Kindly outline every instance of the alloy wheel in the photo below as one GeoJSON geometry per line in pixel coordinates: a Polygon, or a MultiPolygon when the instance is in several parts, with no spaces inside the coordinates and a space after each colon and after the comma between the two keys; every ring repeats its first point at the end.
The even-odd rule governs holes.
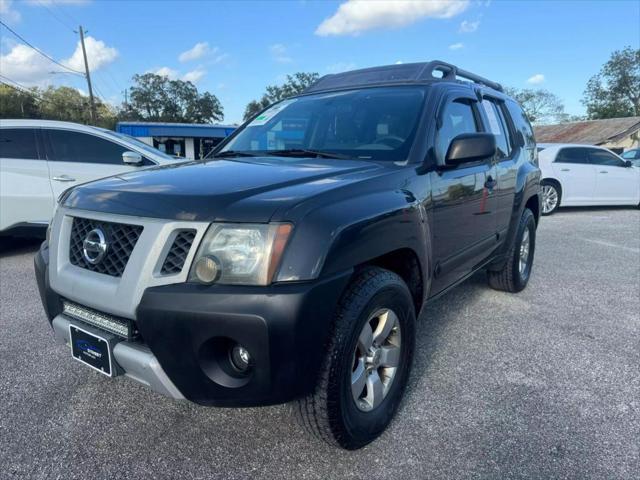
{"type": "Polygon", "coordinates": [[[356,406],[362,411],[368,412],[380,405],[389,391],[398,370],[401,356],[401,334],[400,323],[396,314],[391,309],[383,308],[373,313],[364,325],[359,336],[354,355],[351,376],[351,391],[356,406]]]}
{"type": "Polygon", "coordinates": [[[553,211],[557,207],[559,199],[558,193],[556,189],[553,185],[542,185],[542,205],[543,213],[547,214],[553,211]]]}
{"type": "Polygon", "coordinates": [[[529,229],[525,227],[520,245],[519,262],[519,272],[521,276],[524,276],[526,269],[527,269],[530,250],[530,238],[529,229]]]}

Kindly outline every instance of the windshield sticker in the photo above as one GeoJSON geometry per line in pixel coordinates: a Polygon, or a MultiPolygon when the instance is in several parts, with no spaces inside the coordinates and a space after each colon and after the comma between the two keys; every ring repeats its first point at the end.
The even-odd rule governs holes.
{"type": "Polygon", "coordinates": [[[285,100],[271,107],[256,117],[251,123],[247,125],[248,127],[259,126],[265,125],[265,124],[281,111],[293,103],[297,101],[297,99],[288,99],[290,100],[285,100]]]}

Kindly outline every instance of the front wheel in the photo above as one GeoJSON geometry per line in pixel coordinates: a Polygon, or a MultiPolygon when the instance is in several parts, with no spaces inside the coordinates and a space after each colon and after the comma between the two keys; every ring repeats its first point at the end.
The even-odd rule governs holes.
{"type": "Polygon", "coordinates": [[[343,295],[334,319],[325,357],[318,379],[315,392],[297,401],[296,410],[302,425],[314,435],[332,445],[351,450],[360,448],[374,440],[384,431],[392,419],[400,403],[410,370],[415,342],[415,316],[412,298],[407,286],[399,276],[389,271],[378,268],[369,268],[359,273],[343,295]]]}
{"type": "Polygon", "coordinates": [[[488,271],[488,280],[491,287],[497,290],[505,291],[515,293],[524,289],[528,283],[531,275],[535,250],[536,230],[536,225],[533,213],[528,208],[524,208],[513,243],[508,253],[506,262],[501,270],[495,271],[488,271]]]}

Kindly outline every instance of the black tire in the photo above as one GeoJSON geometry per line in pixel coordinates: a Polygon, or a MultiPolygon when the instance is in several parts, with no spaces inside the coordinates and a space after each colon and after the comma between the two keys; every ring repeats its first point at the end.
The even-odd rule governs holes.
{"type": "Polygon", "coordinates": [[[411,368],[415,341],[415,312],[411,294],[403,280],[395,273],[372,266],[358,273],[343,295],[337,309],[329,336],[325,358],[318,377],[314,393],[297,401],[294,407],[299,421],[306,430],[329,444],[351,450],[360,448],[376,439],[386,428],[391,421],[400,403],[411,368]],[[356,400],[352,394],[351,379],[360,334],[365,324],[379,309],[391,309],[396,314],[401,334],[400,355],[396,372],[381,403],[370,411],[362,411],[356,404],[356,400]]]}
{"type": "Polygon", "coordinates": [[[502,269],[497,271],[488,270],[488,280],[489,284],[493,289],[515,293],[521,291],[526,287],[531,275],[535,251],[536,229],[535,217],[529,208],[525,208],[521,217],[513,243],[508,253],[507,260],[502,269]],[[528,255],[525,263],[525,268],[521,271],[520,267],[521,253],[521,249],[525,236],[525,232],[528,232],[529,244],[528,255]]]}
{"type": "Polygon", "coordinates": [[[562,197],[562,190],[561,186],[557,181],[545,179],[540,182],[541,188],[542,205],[542,209],[541,213],[544,217],[552,214],[556,212],[560,206],[562,197]],[[554,190],[557,196],[557,200],[554,206],[550,210],[545,208],[545,197],[544,190],[545,188],[554,190]]]}

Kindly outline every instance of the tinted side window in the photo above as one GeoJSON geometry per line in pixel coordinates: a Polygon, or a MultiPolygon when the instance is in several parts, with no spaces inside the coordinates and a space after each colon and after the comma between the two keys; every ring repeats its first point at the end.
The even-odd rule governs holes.
{"type": "Polygon", "coordinates": [[[556,157],[555,162],[561,163],[582,164],[589,164],[589,149],[585,148],[581,148],[564,148],[559,151],[556,157]]]}
{"type": "Polygon", "coordinates": [[[482,105],[488,121],[488,129],[496,138],[496,144],[498,151],[498,158],[506,158],[510,156],[511,148],[506,121],[499,107],[492,101],[484,98],[482,105]]]}
{"type": "Polygon", "coordinates": [[[123,165],[122,155],[127,149],[113,142],[98,137],[93,135],[78,132],[63,130],[48,130],[53,156],[51,160],[71,162],[115,164],[123,165]]]}
{"type": "Polygon", "coordinates": [[[37,151],[35,129],[27,128],[18,128],[12,129],[3,127],[0,131],[0,157],[6,158],[27,159],[39,159],[37,151]]]}
{"type": "Polygon", "coordinates": [[[524,138],[526,148],[533,148],[535,144],[535,140],[532,127],[526,115],[519,105],[512,101],[507,101],[505,103],[517,130],[521,132],[524,138]]]}
{"type": "Polygon", "coordinates": [[[592,164],[598,165],[611,166],[624,167],[624,161],[616,156],[608,152],[601,150],[591,150],[589,153],[590,160],[592,164]]]}
{"type": "Polygon", "coordinates": [[[453,139],[457,136],[464,133],[474,133],[479,131],[473,109],[470,104],[459,101],[455,101],[446,105],[445,109],[442,116],[442,125],[439,130],[436,147],[439,158],[444,159],[450,144],[453,139]]]}

